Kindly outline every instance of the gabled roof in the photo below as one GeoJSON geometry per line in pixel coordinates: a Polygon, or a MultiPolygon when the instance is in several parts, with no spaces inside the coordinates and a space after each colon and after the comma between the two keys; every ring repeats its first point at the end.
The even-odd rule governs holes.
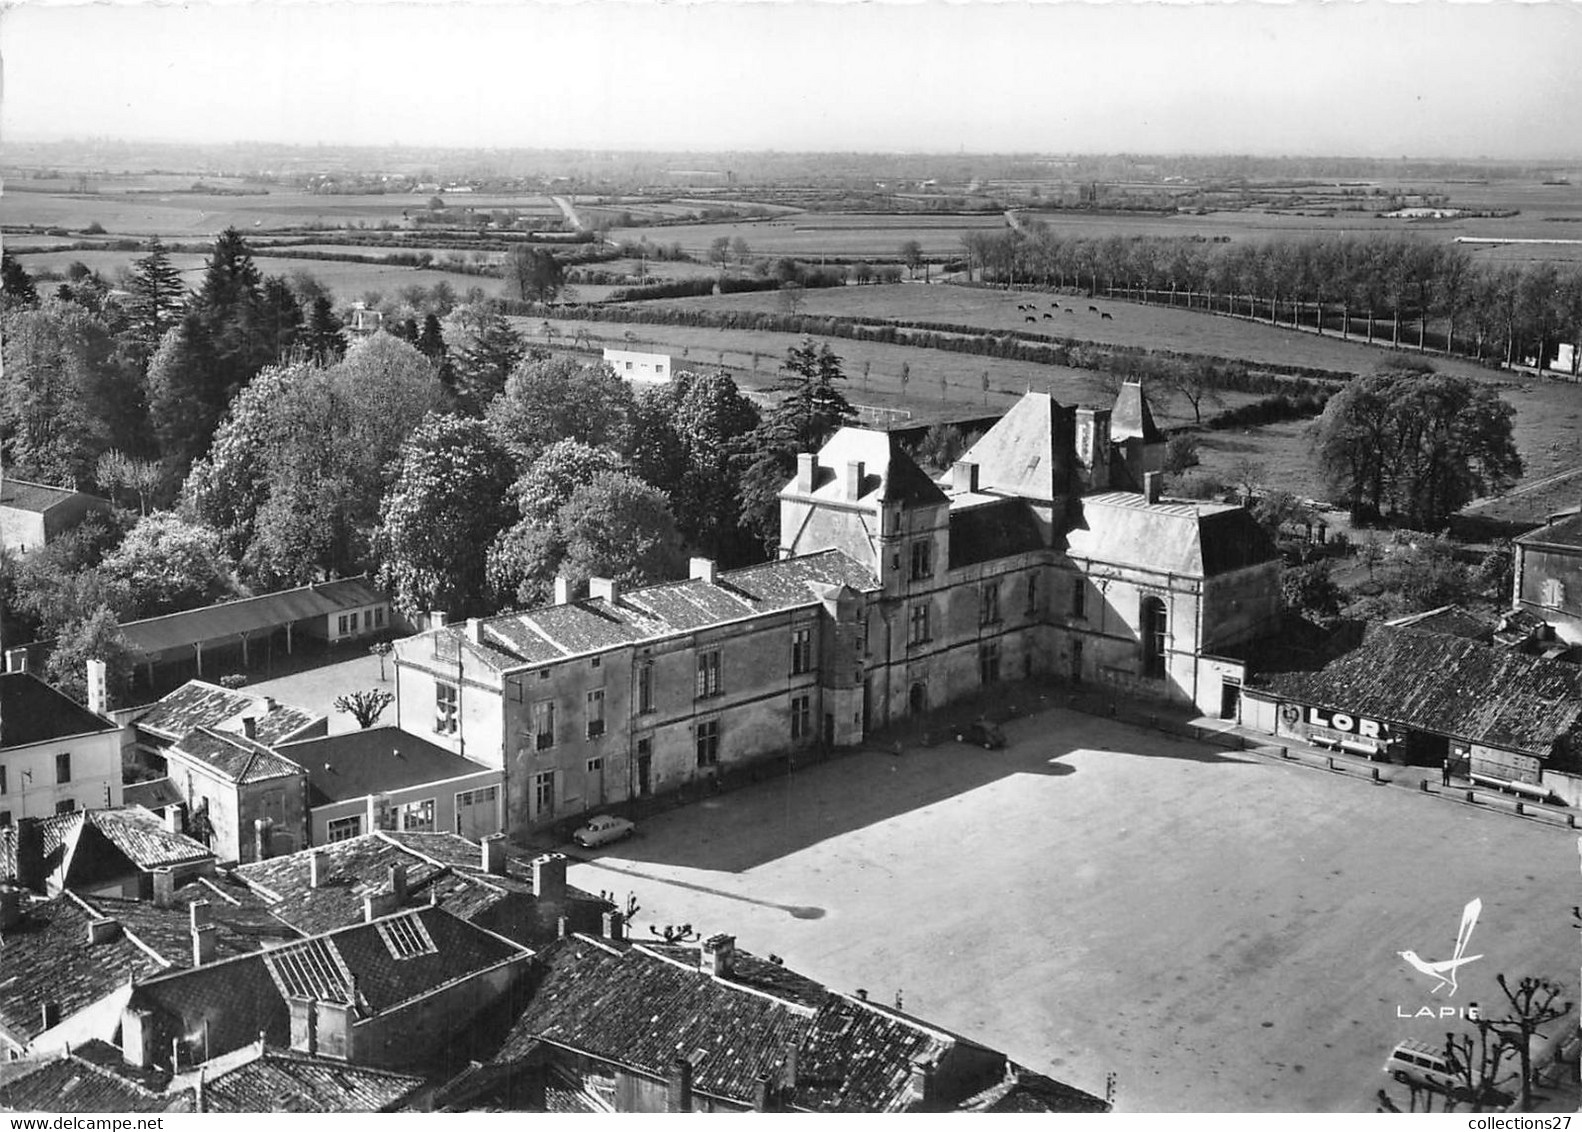
{"type": "Polygon", "coordinates": [[[1161,443],[1165,438],[1155,422],[1141,382],[1123,382],[1113,407],[1110,425],[1110,436],[1113,441],[1121,441],[1139,437],[1146,443],[1161,443]]]}
{"type": "Polygon", "coordinates": [[[192,900],[207,898],[210,910],[210,922],[215,930],[216,960],[255,952],[301,938],[299,934],[258,906],[238,907],[203,892],[197,885],[181,886],[185,897],[169,907],[161,907],[150,901],[86,895],[80,897],[83,903],[104,918],[114,919],[174,969],[192,967],[194,957],[190,905],[192,900]]]}
{"type": "Polygon", "coordinates": [[[109,501],[88,493],[17,479],[9,474],[0,478],[0,507],[43,514],[77,498],[107,509],[110,505],[109,501]]]}
{"type": "Polygon", "coordinates": [[[795,1066],[795,1084],[785,1092],[791,1107],[822,1112],[906,1111],[920,1101],[910,1085],[913,1061],[936,1062],[962,1039],[880,1006],[830,992],[799,977],[787,998],[735,974],[719,978],[701,969],[698,948],[665,948],[572,936],[541,953],[544,977],[495,1060],[501,1063],[531,1055],[538,1044],[546,1043],[664,1079],[678,1054],[692,1061],[694,1091],[741,1104],[750,1104],[755,1081],[762,1075],[783,1086],[795,1066]]]}
{"type": "Polygon", "coordinates": [[[959,459],[977,464],[979,489],[988,492],[1047,502],[1067,496],[1074,455],[1072,437],[1064,419],[1069,412],[1045,392],[1028,392],[959,459]]]}
{"type": "Polygon", "coordinates": [[[1548,523],[1544,526],[1516,537],[1513,541],[1518,544],[1530,546],[1552,547],[1567,550],[1582,549],[1582,514],[1577,514],[1548,523]]]}
{"type": "Polygon", "coordinates": [[[941,504],[946,501],[944,493],[904,450],[899,436],[880,430],[843,426],[819,449],[811,494],[798,491],[795,478],[786,485],[781,494],[875,505],[887,502],[897,502],[911,506],[941,504]],[[850,463],[863,464],[863,475],[856,498],[848,494],[846,480],[847,470],[850,463]]]}
{"type": "Polygon", "coordinates": [[[185,799],[168,776],[151,780],[133,783],[123,784],[123,803],[129,805],[138,805],[151,810],[159,810],[175,804],[185,804],[185,799]]]}
{"type": "Polygon", "coordinates": [[[204,1082],[205,1111],[228,1113],[289,1112],[380,1112],[394,1110],[426,1084],[422,1078],[279,1049],[266,1049],[256,1058],[204,1082]]]}
{"type": "Polygon", "coordinates": [[[309,618],[323,617],[350,609],[386,603],[388,599],[371,588],[363,577],[332,582],[319,583],[255,597],[237,599],[201,608],[125,623],[120,628],[128,644],[140,652],[151,653],[272,629],[309,618]]]}
{"type": "Polygon", "coordinates": [[[167,759],[184,759],[200,764],[237,785],[244,785],[279,778],[294,778],[304,774],[304,769],[296,763],[275,753],[271,748],[241,735],[228,734],[209,728],[200,727],[190,732],[163,753],[167,759]]]}
{"type": "Polygon", "coordinates": [[[595,598],[486,619],[478,624],[478,641],[469,638],[467,625],[453,625],[395,642],[398,655],[416,662],[453,657],[463,648],[496,670],[550,662],[622,646],[660,640],[751,616],[814,604],[830,586],[846,585],[865,592],[879,588],[872,572],[841,551],[829,550],[723,573],[712,582],[695,579],[666,583],[621,594],[617,603],[595,598]]]}
{"type": "Polygon", "coordinates": [[[74,700],[31,673],[0,673],[0,751],[70,737],[118,730],[117,725],[89,711],[74,700]]]}
{"type": "Polygon", "coordinates": [[[1386,624],[1397,627],[1410,627],[1422,632],[1429,632],[1458,637],[1486,644],[1492,643],[1500,621],[1500,617],[1481,614],[1455,605],[1448,605],[1431,610],[1394,619],[1386,624]]]}
{"type": "Polygon", "coordinates": [[[1153,570],[1189,577],[1205,578],[1280,559],[1277,548],[1244,508],[1224,504],[1172,501],[1149,504],[1141,493],[1112,492],[1086,496],[1081,501],[1081,518],[1067,533],[1067,551],[1072,557],[1127,565],[1146,564],[1153,570]]]}
{"type": "Polygon", "coordinates": [[[0,1083],[0,1110],[18,1112],[83,1113],[191,1112],[195,1109],[192,1090],[182,1090],[172,1094],[156,1093],[75,1054],[65,1054],[47,1060],[17,1063],[0,1083]]]}
{"type": "Polygon", "coordinates": [[[309,782],[309,805],[316,806],[366,797],[467,776],[490,773],[491,768],[462,757],[395,726],[383,726],[285,744],[276,749],[277,755],[306,770],[309,782]]]}
{"type": "MultiPolygon", "coordinates": [[[[45,874],[54,886],[71,887],[124,876],[129,868],[148,873],[160,868],[199,865],[214,859],[212,853],[196,839],[168,831],[159,817],[138,805],[113,809],[80,810],[37,820],[42,840],[45,874]]],[[[15,846],[18,830],[15,825],[0,830],[0,880],[15,878],[15,846]]]]}
{"type": "Polygon", "coordinates": [[[44,1033],[43,1010],[46,1003],[57,1003],[61,1021],[105,998],[135,978],[143,978],[165,970],[167,965],[121,930],[99,944],[90,941],[88,924],[102,918],[71,893],[64,893],[48,899],[32,899],[25,895],[21,922],[5,931],[0,952],[0,1026],[21,1045],[44,1033]]]}
{"type": "Polygon", "coordinates": [[[1313,672],[1282,673],[1269,677],[1268,688],[1281,698],[1542,758],[1551,756],[1556,741],[1582,728],[1582,668],[1562,662],[1546,660],[1459,637],[1390,626],[1372,626],[1360,646],[1313,672]]]}
{"type": "Polygon", "coordinates": [[[255,736],[258,742],[271,745],[296,737],[309,728],[323,721],[323,717],[303,709],[280,703],[271,698],[228,689],[200,680],[190,680],[146,709],[132,721],[138,728],[160,738],[173,741],[200,727],[204,727],[238,733],[242,731],[244,718],[250,716],[257,720],[255,736]]]}

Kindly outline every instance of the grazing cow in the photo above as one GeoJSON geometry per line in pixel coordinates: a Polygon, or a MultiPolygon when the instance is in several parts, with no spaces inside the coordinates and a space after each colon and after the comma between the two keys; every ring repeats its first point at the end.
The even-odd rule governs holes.
{"type": "Polygon", "coordinates": [[[1088,309],[1090,313],[1099,313],[1097,306],[1090,305],[1088,309]]]}
{"type": "Polygon", "coordinates": [[[1036,316],[1028,314],[1030,315],[1026,315],[1024,321],[1029,322],[1037,322],[1036,316]]]}
{"type": "Polygon", "coordinates": [[[1112,320],[1113,318],[1112,314],[1104,311],[1101,315],[1101,320],[1112,320]]]}
{"type": "Polygon", "coordinates": [[[1047,320],[1052,318],[1052,314],[1048,312],[1044,312],[1042,317],[1047,320]]]}

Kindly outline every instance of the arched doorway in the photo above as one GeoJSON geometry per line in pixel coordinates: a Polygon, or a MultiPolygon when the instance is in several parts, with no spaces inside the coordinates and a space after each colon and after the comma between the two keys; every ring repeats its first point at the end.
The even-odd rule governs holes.
{"type": "Polygon", "coordinates": [[[1140,613],[1142,664],[1142,674],[1145,678],[1162,679],[1166,674],[1166,642],[1168,630],[1168,616],[1164,601],[1156,596],[1146,596],[1141,600],[1140,613]]]}
{"type": "Polygon", "coordinates": [[[926,684],[920,681],[912,684],[909,694],[909,712],[915,716],[925,714],[928,708],[928,697],[926,684]]]}

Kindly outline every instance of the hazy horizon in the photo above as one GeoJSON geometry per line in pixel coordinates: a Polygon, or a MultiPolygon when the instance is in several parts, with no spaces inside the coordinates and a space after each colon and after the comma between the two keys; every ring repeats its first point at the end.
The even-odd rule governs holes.
{"type": "Polygon", "coordinates": [[[1259,4],[919,3],[631,3],[380,4],[343,2],[327,4],[21,6],[0,14],[6,82],[0,132],[15,143],[108,137],[153,143],[230,143],[691,153],[1112,154],[1400,158],[1449,161],[1576,161],[1582,154],[1582,3],[1259,4]]]}

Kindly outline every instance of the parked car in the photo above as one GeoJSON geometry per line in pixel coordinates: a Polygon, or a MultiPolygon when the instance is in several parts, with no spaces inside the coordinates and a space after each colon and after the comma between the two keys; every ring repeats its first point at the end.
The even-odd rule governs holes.
{"type": "Polygon", "coordinates": [[[957,741],[983,747],[986,750],[1003,748],[1006,744],[1005,736],[998,726],[986,720],[980,719],[967,724],[958,730],[956,735],[957,741]]]}
{"type": "Polygon", "coordinates": [[[586,848],[594,847],[617,841],[632,834],[636,827],[632,821],[614,815],[604,815],[593,818],[573,833],[572,838],[576,843],[586,848]]]}

